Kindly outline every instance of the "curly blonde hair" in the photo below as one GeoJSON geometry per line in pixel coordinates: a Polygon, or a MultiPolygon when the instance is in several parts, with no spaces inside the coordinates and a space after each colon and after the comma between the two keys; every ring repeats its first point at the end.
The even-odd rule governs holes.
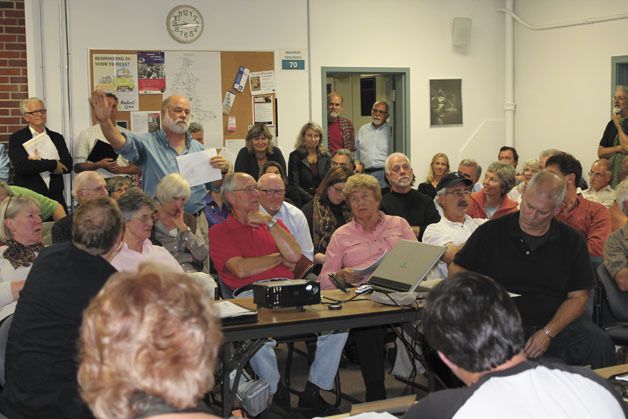
{"type": "Polygon", "coordinates": [[[365,174],[354,174],[347,179],[343,192],[346,200],[348,200],[350,194],[363,187],[373,192],[374,196],[377,201],[381,201],[382,197],[381,188],[378,181],[374,176],[365,174]]]}
{"type": "Polygon", "coordinates": [[[222,338],[221,328],[213,307],[211,299],[199,284],[185,274],[161,270],[151,264],[141,264],[138,271],[114,274],[85,311],[80,336],[80,364],[78,376],[81,395],[97,418],[122,418],[141,417],[154,398],[161,399],[170,405],[181,409],[195,406],[200,398],[212,388],[214,368],[222,338]]]}

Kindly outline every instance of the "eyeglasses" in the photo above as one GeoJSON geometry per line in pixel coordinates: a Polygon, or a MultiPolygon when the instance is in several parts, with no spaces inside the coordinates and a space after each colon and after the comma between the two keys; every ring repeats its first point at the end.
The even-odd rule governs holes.
{"type": "Polygon", "coordinates": [[[589,177],[602,177],[606,175],[608,173],[601,172],[603,173],[593,172],[589,172],[589,177]]]}
{"type": "Polygon", "coordinates": [[[132,219],[137,221],[141,222],[139,223],[146,224],[153,223],[155,219],[155,217],[156,216],[147,214],[140,217],[136,217],[132,219]]]}
{"type": "Polygon", "coordinates": [[[458,197],[465,197],[470,195],[471,193],[471,191],[467,190],[454,190],[452,191],[446,191],[445,194],[449,194],[454,195],[458,197]]]}
{"type": "Polygon", "coordinates": [[[377,109],[373,109],[370,111],[374,114],[388,114],[388,112],[386,111],[381,110],[377,109]]]}
{"type": "Polygon", "coordinates": [[[250,193],[258,191],[257,187],[253,185],[246,187],[232,190],[232,192],[244,191],[248,193],[250,193]]]}
{"type": "Polygon", "coordinates": [[[259,191],[265,193],[267,197],[279,196],[283,196],[285,193],[285,189],[259,189],[259,191]]]}
{"type": "Polygon", "coordinates": [[[25,115],[34,115],[41,116],[47,113],[47,110],[45,109],[41,109],[32,111],[28,112],[25,112],[25,115]]]}
{"type": "Polygon", "coordinates": [[[626,96],[615,96],[611,98],[613,99],[611,100],[616,101],[621,101],[626,100],[626,96]]]}

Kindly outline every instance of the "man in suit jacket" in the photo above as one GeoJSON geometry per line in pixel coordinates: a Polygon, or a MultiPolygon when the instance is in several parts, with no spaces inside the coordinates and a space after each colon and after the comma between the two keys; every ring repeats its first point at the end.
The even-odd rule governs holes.
{"type": "Polygon", "coordinates": [[[63,174],[69,173],[72,167],[72,159],[62,135],[46,128],[46,109],[43,100],[36,98],[30,98],[22,101],[20,107],[24,119],[28,123],[28,127],[14,133],[9,138],[9,157],[15,172],[14,185],[25,187],[57,201],[65,207],[63,174]],[[59,156],[59,160],[44,159],[38,156],[29,156],[23,146],[25,142],[45,131],[57,149],[59,156]]]}

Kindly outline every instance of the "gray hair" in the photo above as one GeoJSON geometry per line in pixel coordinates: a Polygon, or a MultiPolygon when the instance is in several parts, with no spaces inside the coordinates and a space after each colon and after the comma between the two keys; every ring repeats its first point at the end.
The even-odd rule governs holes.
{"type": "Polygon", "coordinates": [[[231,209],[232,207],[225,195],[232,192],[236,189],[238,179],[242,179],[248,177],[254,180],[254,178],[247,173],[239,172],[233,172],[235,173],[230,173],[226,175],[223,181],[221,188],[221,193],[224,203],[231,209]]]}
{"type": "Polygon", "coordinates": [[[494,173],[499,179],[502,185],[500,195],[503,197],[515,186],[516,182],[516,170],[512,165],[499,161],[497,161],[490,164],[487,169],[487,173],[490,172],[494,173]]]}
{"type": "Polygon", "coordinates": [[[187,180],[178,173],[172,173],[162,178],[157,187],[156,192],[156,198],[162,205],[174,198],[184,197],[187,202],[191,195],[191,189],[187,180]]]}
{"type": "Polygon", "coordinates": [[[464,159],[460,161],[459,166],[468,167],[474,167],[476,172],[476,176],[478,180],[479,179],[482,173],[482,169],[481,165],[478,164],[476,160],[472,159],[464,159]]]}
{"type": "Polygon", "coordinates": [[[10,195],[1,202],[0,207],[0,220],[1,224],[0,231],[0,241],[5,242],[12,239],[11,233],[5,222],[8,219],[13,219],[23,208],[30,207],[40,208],[38,202],[32,198],[27,196],[18,196],[10,195]]]}
{"type": "Polygon", "coordinates": [[[555,202],[554,209],[560,206],[564,199],[566,192],[566,183],[564,178],[552,172],[546,171],[541,171],[534,175],[528,183],[524,196],[531,193],[537,193],[546,195],[555,202]]]}
{"type": "Polygon", "coordinates": [[[536,170],[537,172],[541,170],[540,164],[539,160],[535,159],[529,159],[528,161],[527,159],[523,165],[522,170],[528,169],[536,170]]]}
{"type": "Polygon", "coordinates": [[[622,90],[624,94],[624,95],[628,95],[628,86],[624,85],[617,85],[615,90],[622,90]]]}
{"type": "Polygon", "coordinates": [[[542,151],[539,153],[539,161],[542,160],[544,159],[542,158],[548,158],[561,152],[560,150],[554,148],[550,148],[542,151]]]}
{"type": "Polygon", "coordinates": [[[204,133],[204,129],[202,125],[196,122],[192,122],[189,124],[188,131],[190,133],[195,133],[197,132],[204,133]]]}
{"type": "Polygon", "coordinates": [[[109,252],[118,244],[118,240],[122,233],[124,228],[124,220],[118,207],[112,199],[108,197],[100,197],[86,202],[77,207],[73,216],[72,243],[78,248],[92,255],[97,256],[103,255],[109,252]]]}
{"type": "Polygon", "coordinates": [[[81,172],[75,176],[73,184],[72,195],[74,198],[78,200],[78,192],[83,188],[85,184],[93,180],[101,179],[104,180],[104,177],[100,173],[90,170],[81,172]]]}
{"type": "Polygon", "coordinates": [[[37,97],[31,97],[26,99],[25,99],[20,102],[20,108],[22,115],[25,115],[28,110],[28,103],[33,102],[37,101],[42,103],[45,109],[45,104],[44,100],[37,97]]]}
{"type": "Polygon", "coordinates": [[[385,166],[385,172],[390,172],[392,163],[391,162],[392,159],[396,157],[401,157],[405,158],[408,164],[410,164],[410,160],[406,154],[400,152],[396,152],[391,154],[386,158],[384,168],[385,166]]]}
{"type": "Polygon", "coordinates": [[[624,202],[628,201],[628,179],[625,179],[617,185],[616,190],[616,204],[625,215],[628,215],[624,205],[624,202]]]}
{"type": "Polygon", "coordinates": [[[130,221],[142,207],[147,206],[153,211],[155,210],[155,201],[145,193],[138,188],[135,187],[130,189],[121,196],[118,201],[118,205],[125,221],[130,221]]]}
{"type": "Polygon", "coordinates": [[[329,101],[332,97],[336,97],[340,98],[342,104],[343,100],[343,96],[338,93],[334,91],[335,92],[331,92],[327,95],[327,99],[328,103],[329,101]]]}

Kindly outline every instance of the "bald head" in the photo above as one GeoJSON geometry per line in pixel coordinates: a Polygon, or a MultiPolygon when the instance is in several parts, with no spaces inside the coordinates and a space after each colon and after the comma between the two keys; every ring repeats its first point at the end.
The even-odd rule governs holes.
{"type": "Polygon", "coordinates": [[[107,196],[108,192],[106,182],[102,175],[95,171],[83,171],[77,175],[74,179],[73,191],[72,192],[75,199],[81,204],[86,202],[91,199],[107,196]]]}
{"type": "Polygon", "coordinates": [[[264,209],[267,212],[271,215],[275,215],[280,209],[283,203],[285,196],[285,185],[283,179],[278,174],[268,173],[261,176],[258,181],[258,189],[260,192],[260,204],[264,209]]]}

